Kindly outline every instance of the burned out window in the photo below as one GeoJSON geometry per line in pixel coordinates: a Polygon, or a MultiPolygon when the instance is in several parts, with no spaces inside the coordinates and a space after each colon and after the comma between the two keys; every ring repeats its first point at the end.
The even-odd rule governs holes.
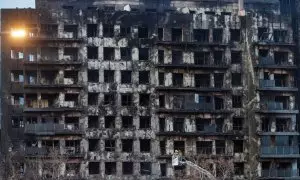
{"type": "Polygon", "coordinates": [[[144,129],[151,128],[151,116],[140,116],[140,129],[144,129]]]}
{"type": "Polygon", "coordinates": [[[159,144],[160,152],[161,156],[162,155],[166,154],[166,141],[165,140],[161,140],[159,144]]]}
{"type": "Polygon", "coordinates": [[[276,51],[274,53],[274,58],[275,64],[279,65],[284,64],[288,64],[288,52],[284,52],[276,51]]]}
{"type": "Polygon", "coordinates": [[[231,63],[234,64],[240,64],[242,61],[242,53],[239,51],[231,51],[231,63]]]}
{"type": "Polygon", "coordinates": [[[198,42],[209,42],[209,30],[207,29],[194,29],[193,32],[194,36],[194,40],[198,42]]]}
{"type": "Polygon", "coordinates": [[[178,132],[184,132],[185,127],[184,126],[184,118],[174,118],[173,123],[173,131],[178,132]]]}
{"type": "Polygon", "coordinates": [[[214,84],[216,88],[222,88],[223,86],[224,77],[224,73],[218,73],[214,74],[214,84]]]}
{"type": "Polygon", "coordinates": [[[127,70],[123,70],[125,71],[121,71],[121,83],[124,84],[128,84],[132,83],[131,76],[132,72],[127,70]]]}
{"type": "Polygon", "coordinates": [[[234,153],[242,153],[243,151],[243,140],[233,140],[234,148],[234,153]]]}
{"type": "Polygon", "coordinates": [[[89,174],[99,174],[100,172],[100,163],[98,162],[89,162],[88,166],[89,172],[89,174]]]}
{"type": "Polygon", "coordinates": [[[183,52],[181,51],[172,51],[172,64],[182,64],[183,62],[183,52]]]}
{"type": "Polygon", "coordinates": [[[130,36],[131,32],[131,28],[129,27],[121,26],[120,29],[120,35],[121,37],[125,37],[130,36]]]}
{"type": "Polygon", "coordinates": [[[182,29],[180,28],[172,28],[171,32],[172,31],[171,37],[172,35],[172,41],[177,42],[181,42],[182,40],[182,29]]]}
{"type": "Polygon", "coordinates": [[[144,60],[142,61],[149,60],[149,48],[139,48],[139,60],[144,60]]]}
{"type": "Polygon", "coordinates": [[[242,82],[241,73],[232,73],[232,86],[234,87],[243,85],[242,84],[242,82]]]}
{"type": "Polygon", "coordinates": [[[158,50],[158,63],[163,64],[164,64],[164,50],[158,50]]]}
{"type": "Polygon", "coordinates": [[[164,132],[165,131],[165,127],[166,123],[165,122],[165,118],[159,118],[159,131],[164,132]]]}
{"type": "Polygon", "coordinates": [[[183,86],[183,74],[181,73],[174,73],[173,72],[172,77],[173,86],[178,86],[179,87],[183,86]]]}
{"type": "Polygon", "coordinates": [[[202,132],[200,131],[206,131],[207,129],[207,127],[209,127],[211,123],[211,119],[208,119],[196,118],[196,131],[202,132]]]}
{"type": "Polygon", "coordinates": [[[177,150],[183,154],[184,156],[185,152],[185,141],[174,141],[174,151],[177,150]]]}
{"type": "Polygon", "coordinates": [[[114,48],[110,47],[104,47],[104,60],[114,60],[115,56],[115,53],[114,48]]]}
{"type": "Polygon", "coordinates": [[[110,152],[114,152],[115,150],[115,140],[114,140],[108,139],[110,140],[105,140],[105,151],[110,152]]]}
{"type": "Polygon", "coordinates": [[[159,95],[159,108],[164,108],[165,106],[165,95],[159,95]]]}
{"type": "Polygon", "coordinates": [[[64,48],[64,59],[66,60],[77,61],[78,59],[78,48],[71,48],[67,47],[69,48],[64,48]]]}
{"type": "Polygon", "coordinates": [[[115,116],[106,116],[104,117],[105,123],[105,128],[115,128],[115,116]]]}
{"type": "Polygon", "coordinates": [[[138,30],[138,38],[148,38],[148,34],[149,32],[148,31],[148,27],[139,27],[138,30]]]}
{"type": "Polygon", "coordinates": [[[236,162],[234,164],[234,174],[237,175],[243,175],[244,173],[244,163],[242,163],[238,162],[240,163],[236,162]]]}
{"type": "Polygon", "coordinates": [[[88,140],[89,146],[89,151],[98,151],[99,149],[99,139],[90,139],[88,140]]]}
{"type": "Polygon", "coordinates": [[[115,76],[114,70],[104,70],[104,82],[107,83],[113,83],[114,81],[114,74],[115,76]]]}
{"type": "Polygon", "coordinates": [[[133,117],[131,116],[122,116],[122,128],[133,128],[133,117]]]}
{"type": "Polygon", "coordinates": [[[215,141],[216,147],[216,154],[225,154],[225,140],[217,140],[215,141]]]}
{"type": "Polygon", "coordinates": [[[139,84],[148,84],[149,83],[150,73],[149,71],[139,71],[139,84]]]}
{"type": "Polygon", "coordinates": [[[139,105],[142,106],[149,106],[150,104],[150,94],[139,94],[139,105]]]}
{"type": "Polygon", "coordinates": [[[151,167],[151,162],[141,162],[140,165],[140,174],[143,175],[151,175],[152,170],[151,167]]]}
{"type": "Polygon", "coordinates": [[[140,152],[150,152],[151,150],[151,140],[149,139],[140,139],[140,152]]]}
{"type": "Polygon", "coordinates": [[[99,93],[88,93],[88,105],[97,105],[98,103],[98,99],[99,93]]]}
{"type": "Polygon", "coordinates": [[[87,24],[87,37],[97,37],[98,35],[98,29],[97,24],[87,24]]]}
{"type": "Polygon", "coordinates": [[[210,63],[210,52],[194,52],[194,64],[199,65],[209,65],[210,63]]]}
{"type": "Polygon", "coordinates": [[[222,65],[224,61],[224,52],[222,51],[215,51],[213,52],[214,64],[217,65],[222,65]]]}
{"type": "Polygon", "coordinates": [[[108,175],[115,175],[116,173],[116,169],[117,171],[116,166],[116,162],[105,162],[105,174],[108,175]]]}
{"type": "Polygon", "coordinates": [[[109,24],[103,24],[103,37],[113,37],[114,35],[114,26],[109,24]]]}
{"type": "Polygon", "coordinates": [[[288,15],[292,13],[293,7],[295,7],[295,0],[280,0],[280,13],[284,15],[288,15]]]}
{"type": "Polygon", "coordinates": [[[122,151],[125,152],[132,152],[133,150],[133,139],[123,139],[121,140],[122,142],[122,151]]]}
{"type": "Polygon", "coordinates": [[[133,174],[133,162],[123,162],[122,165],[123,169],[122,167],[122,171],[123,175],[129,175],[133,174]]]}
{"type": "Polygon", "coordinates": [[[78,36],[78,25],[64,25],[64,34],[66,38],[77,38],[78,36]]]}
{"type": "Polygon", "coordinates": [[[132,101],[133,99],[132,94],[121,94],[121,105],[124,106],[132,106],[132,101]]]}
{"type": "Polygon", "coordinates": [[[235,117],[233,117],[233,130],[235,130],[239,131],[243,129],[243,118],[235,117]]]}
{"type": "Polygon", "coordinates": [[[165,76],[163,72],[159,72],[159,85],[162,86],[164,85],[165,81],[165,76]]]}
{"type": "Polygon", "coordinates": [[[237,95],[233,95],[232,98],[232,107],[235,108],[241,108],[242,106],[242,96],[237,95]]]}
{"type": "Polygon", "coordinates": [[[87,47],[87,55],[88,59],[98,59],[98,47],[93,47],[89,46],[91,47],[87,47]]]}
{"type": "Polygon", "coordinates": [[[210,87],[210,74],[196,74],[194,75],[195,87],[210,87]]]}
{"type": "Polygon", "coordinates": [[[131,60],[131,49],[130,48],[122,47],[124,48],[120,48],[121,58],[121,60],[127,61],[131,60]]]}
{"type": "Polygon", "coordinates": [[[223,36],[223,29],[217,28],[219,29],[213,29],[213,42],[222,42],[223,36]]]}
{"type": "Polygon", "coordinates": [[[158,28],[158,40],[162,41],[163,39],[163,31],[164,33],[163,28],[158,28]]]}
{"type": "Polygon", "coordinates": [[[41,28],[40,33],[41,37],[52,37],[54,38],[58,36],[58,25],[56,24],[41,24],[41,28]]]}
{"type": "Polygon", "coordinates": [[[166,163],[161,163],[160,166],[160,175],[163,177],[167,176],[166,175],[167,170],[167,166],[166,163]]]}
{"type": "Polygon", "coordinates": [[[11,118],[12,128],[20,128],[24,127],[24,125],[23,116],[12,116],[11,118]]]}
{"type": "Polygon", "coordinates": [[[212,141],[197,141],[196,144],[197,154],[208,154],[208,155],[212,154],[212,141]]]}
{"type": "Polygon", "coordinates": [[[18,83],[24,82],[24,78],[23,71],[14,70],[16,71],[11,71],[11,82],[20,82],[18,83]]]}
{"type": "Polygon", "coordinates": [[[241,38],[241,34],[240,29],[230,29],[231,42],[232,41],[234,41],[239,42],[241,38]]]}
{"type": "Polygon", "coordinates": [[[107,93],[105,94],[104,95],[104,105],[114,105],[115,103],[115,95],[112,93],[107,93]]]}
{"type": "Polygon", "coordinates": [[[263,27],[259,27],[258,30],[258,40],[260,41],[264,41],[268,40],[269,37],[268,28],[263,27]]]}
{"type": "Polygon", "coordinates": [[[98,116],[88,116],[88,128],[99,128],[99,123],[98,116]]]}

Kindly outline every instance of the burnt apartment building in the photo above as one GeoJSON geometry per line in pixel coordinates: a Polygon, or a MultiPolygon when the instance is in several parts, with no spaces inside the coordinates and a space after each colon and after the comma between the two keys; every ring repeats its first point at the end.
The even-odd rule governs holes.
{"type": "MultiPolygon", "coordinates": [[[[169,179],[194,179],[199,177],[191,167],[181,168],[172,168],[171,157],[175,150],[180,151],[186,159],[195,162],[209,160],[207,166],[215,176],[220,177],[227,168],[229,179],[300,179],[300,165],[298,115],[298,63],[299,53],[298,16],[299,2],[295,0],[246,0],[239,5],[238,0],[137,0],[112,1],[96,0],[91,1],[75,0],[36,0],[36,9],[1,9],[1,31],[22,27],[27,29],[28,35],[27,39],[13,39],[7,36],[1,36],[1,86],[2,115],[1,144],[2,152],[7,155],[17,152],[27,159],[42,159],[40,163],[46,162],[55,154],[61,161],[59,166],[55,166],[60,176],[72,179],[169,179]],[[223,164],[215,163],[222,158],[223,164]],[[239,11],[243,6],[246,11],[239,11]]],[[[38,175],[55,176],[41,166],[38,175]]],[[[24,162],[21,173],[28,171],[24,162]]]]}

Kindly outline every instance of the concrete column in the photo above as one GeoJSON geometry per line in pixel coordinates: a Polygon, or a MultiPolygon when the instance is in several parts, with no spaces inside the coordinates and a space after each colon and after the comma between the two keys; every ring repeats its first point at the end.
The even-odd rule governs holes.
{"type": "Polygon", "coordinates": [[[215,85],[214,74],[212,73],[210,73],[210,87],[215,87],[215,85]]]}
{"type": "Polygon", "coordinates": [[[216,141],[214,141],[216,140],[212,141],[212,154],[215,155],[216,155],[216,141]]]}
{"type": "Polygon", "coordinates": [[[64,48],[63,47],[59,47],[58,50],[58,60],[60,61],[64,59],[64,48]]]}

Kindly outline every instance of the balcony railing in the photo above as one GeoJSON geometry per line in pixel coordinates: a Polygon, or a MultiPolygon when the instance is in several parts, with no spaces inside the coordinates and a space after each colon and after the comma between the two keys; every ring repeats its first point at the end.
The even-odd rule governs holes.
{"type": "Polygon", "coordinates": [[[293,154],[291,155],[299,154],[299,147],[297,146],[272,146],[274,147],[270,146],[262,146],[261,149],[261,154],[264,155],[289,155],[293,154]]]}
{"type": "Polygon", "coordinates": [[[292,82],[290,82],[282,80],[259,80],[259,87],[263,88],[267,88],[274,87],[291,88],[295,87],[295,84],[292,82]]]}
{"type": "MultiPolygon", "coordinates": [[[[285,104],[282,102],[268,101],[270,102],[261,103],[261,108],[265,110],[292,110],[294,109],[290,107],[288,102],[287,105],[283,105],[285,104]]],[[[264,102],[263,99],[262,102],[264,102]]]]}
{"type": "Polygon", "coordinates": [[[59,124],[51,123],[47,123],[45,124],[26,124],[25,127],[24,132],[28,134],[48,135],[59,134],[79,134],[83,133],[83,129],[73,124],[59,124]]]}
{"type": "Polygon", "coordinates": [[[262,170],[262,177],[288,177],[297,176],[298,174],[297,170],[287,169],[275,169],[269,170],[265,169],[267,170],[262,170]]]}
{"type": "Polygon", "coordinates": [[[287,60],[283,60],[281,61],[275,62],[274,58],[268,56],[266,57],[259,57],[259,65],[284,65],[289,66],[294,65],[286,59],[287,60]]]}
{"type": "Polygon", "coordinates": [[[59,147],[52,148],[46,147],[26,147],[25,150],[25,154],[28,156],[55,156],[59,155],[74,156],[78,156],[82,155],[82,154],[79,147],[66,147],[64,153],[59,152],[59,147]]]}

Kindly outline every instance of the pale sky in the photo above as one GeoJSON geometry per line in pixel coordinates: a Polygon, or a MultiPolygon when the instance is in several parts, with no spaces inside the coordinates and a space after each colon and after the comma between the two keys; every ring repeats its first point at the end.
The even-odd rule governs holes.
{"type": "Polygon", "coordinates": [[[35,0],[0,0],[0,9],[3,8],[29,8],[29,7],[34,8],[35,6],[35,0]]]}

